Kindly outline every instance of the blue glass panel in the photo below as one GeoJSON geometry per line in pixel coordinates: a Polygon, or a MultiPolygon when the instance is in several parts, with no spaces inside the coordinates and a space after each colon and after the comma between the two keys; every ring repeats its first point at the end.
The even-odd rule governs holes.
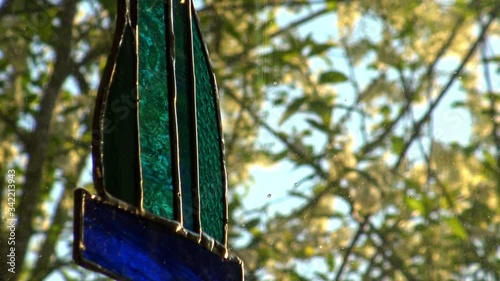
{"type": "Polygon", "coordinates": [[[122,280],[238,280],[243,280],[243,274],[242,263],[236,259],[226,259],[196,243],[182,235],[182,231],[175,231],[176,224],[172,222],[154,220],[150,217],[146,218],[129,211],[102,202],[85,191],[80,189],[75,192],[76,227],[81,229],[82,233],[76,237],[75,246],[75,260],[84,266],[106,272],[109,276],[122,280]]]}

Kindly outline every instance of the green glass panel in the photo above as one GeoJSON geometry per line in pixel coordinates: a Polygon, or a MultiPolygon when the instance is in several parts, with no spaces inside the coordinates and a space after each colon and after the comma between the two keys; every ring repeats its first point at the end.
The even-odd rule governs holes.
{"type": "Polygon", "coordinates": [[[165,26],[165,14],[163,1],[153,0],[140,0],[138,4],[139,59],[139,117],[140,151],[143,186],[143,205],[146,210],[159,216],[171,219],[173,218],[173,197],[171,151],[169,132],[169,110],[167,86],[167,68],[165,26]]]}
{"type": "Polygon", "coordinates": [[[138,196],[139,171],[137,149],[138,145],[137,141],[136,114],[137,107],[136,104],[134,54],[135,50],[133,40],[133,35],[130,28],[125,28],[120,48],[119,49],[115,69],[107,97],[104,115],[102,132],[103,150],[103,161],[104,183],[107,192],[115,197],[134,205],[137,205],[139,201],[138,196]]]}
{"type": "Polygon", "coordinates": [[[197,21],[193,19],[193,43],[195,63],[196,85],[197,113],[199,165],[199,181],[201,213],[201,222],[203,231],[211,236],[220,242],[224,239],[225,196],[224,191],[225,187],[223,181],[225,174],[223,167],[221,145],[222,141],[221,130],[219,126],[219,111],[216,94],[215,83],[211,80],[212,71],[205,55],[205,47],[200,32],[196,25],[197,21]]]}
{"type": "Polygon", "coordinates": [[[193,82],[190,80],[189,67],[190,61],[188,52],[191,48],[186,44],[189,29],[188,28],[186,10],[179,1],[173,1],[174,17],[175,49],[175,65],[177,92],[177,112],[179,144],[179,156],[181,184],[184,226],[188,229],[193,230],[194,223],[193,216],[198,210],[193,210],[193,194],[192,190],[194,182],[193,175],[194,163],[190,160],[193,159],[191,141],[194,137],[193,131],[190,127],[190,118],[189,94],[191,89],[189,85],[193,82]]]}

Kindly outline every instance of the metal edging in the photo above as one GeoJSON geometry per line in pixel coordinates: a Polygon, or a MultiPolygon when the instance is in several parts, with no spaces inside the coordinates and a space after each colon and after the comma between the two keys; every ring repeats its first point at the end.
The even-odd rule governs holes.
{"type": "Polygon", "coordinates": [[[142,173],[140,146],[139,116],[139,88],[138,90],[139,66],[138,68],[139,60],[138,53],[139,49],[137,29],[138,7],[138,0],[126,0],[130,2],[128,18],[129,27],[131,28],[133,36],[134,51],[133,64],[135,68],[132,73],[135,73],[135,87],[133,92],[135,95],[136,104],[135,121],[135,127],[136,145],[137,143],[136,151],[137,155],[136,170],[138,173],[137,181],[135,184],[136,187],[134,191],[136,195],[137,200],[135,206],[142,210],[143,210],[143,196],[142,173]]]}
{"type": "Polygon", "coordinates": [[[177,84],[177,89],[182,85],[186,92],[177,94],[186,95],[180,98],[185,99],[188,108],[184,108],[186,119],[182,119],[181,122],[187,122],[187,129],[189,132],[188,139],[183,140],[179,145],[184,146],[179,148],[181,155],[180,163],[184,156],[188,157],[188,165],[184,168],[189,169],[181,173],[181,189],[186,189],[182,181],[184,176],[188,176],[191,183],[189,187],[189,194],[183,194],[183,196],[190,196],[190,198],[184,198],[184,203],[189,202],[191,206],[183,206],[183,210],[189,210],[188,214],[183,214],[184,225],[188,227],[195,232],[202,234],[200,214],[199,181],[199,169],[198,152],[196,102],[196,80],[194,62],[191,17],[191,0],[169,0],[172,12],[172,20],[174,24],[174,30],[177,34],[173,35],[174,49],[181,43],[183,47],[183,51],[185,55],[183,62],[178,60],[181,54],[175,53],[174,57],[175,63],[174,67],[180,66],[179,63],[184,63],[183,67],[183,72],[181,75],[175,68],[175,81],[186,84],[181,85],[177,84]],[[189,155],[183,155],[187,149],[189,155]],[[176,25],[182,30],[175,30],[176,25]],[[177,22],[175,17],[180,17],[177,22]]]}
{"type": "Polygon", "coordinates": [[[192,191],[193,223],[193,227],[195,231],[201,234],[202,232],[201,218],[200,211],[201,207],[200,203],[199,174],[198,143],[197,115],[196,98],[196,77],[195,72],[193,43],[192,20],[192,0],[183,0],[180,7],[184,7],[184,15],[186,15],[183,19],[188,21],[186,24],[186,34],[184,37],[186,41],[188,66],[188,85],[188,95],[190,123],[189,127],[193,134],[190,141],[191,155],[192,180],[191,193],[192,191]]]}
{"type": "Polygon", "coordinates": [[[165,31],[167,60],[166,64],[167,68],[167,83],[168,91],[169,113],[169,125],[171,148],[172,176],[172,180],[174,204],[174,219],[178,221],[182,226],[183,222],[182,201],[182,193],[180,177],[179,146],[177,111],[176,105],[177,101],[177,91],[175,69],[175,43],[172,0],[165,0],[164,5],[165,16],[164,14],[166,33],[165,31]]]}

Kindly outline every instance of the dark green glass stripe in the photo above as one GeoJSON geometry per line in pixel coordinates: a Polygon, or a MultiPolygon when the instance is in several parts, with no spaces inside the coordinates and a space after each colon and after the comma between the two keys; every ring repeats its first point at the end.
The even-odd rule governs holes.
{"type": "Polygon", "coordinates": [[[210,67],[202,37],[197,26],[197,21],[193,19],[193,38],[196,78],[197,119],[198,131],[199,169],[199,181],[201,213],[201,222],[203,231],[224,244],[225,209],[225,191],[224,181],[225,173],[223,168],[222,149],[222,138],[218,120],[219,110],[217,102],[215,81],[211,80],[212,72],[210,67]]]}
{"type": "Polygon", "coordinates": [[[137,109],[135,85],[135,48],[132,30],[127,26],[124,31],[122,40],[119,50],[114,72],[106,101],[106,105],[103,120],[102,137],[104,185],[107,192],[115,197],[136,206],[140,203],[138,153],[137,128],[137,109]]]}
{"type": "Polygon", "coordinates": [[[148,211],[162,217],[173,219],[173,197],[172,174],[171,146],[169,122],[169,109],[167,81],[167,47],[165,33],[165,17],[164,2],[157,0],[140,0],[138,4],[139,61],[139,118],[140,152],[143,186],[143,207],[148,211]]]}
{"type": "Polygon", "coordinates": [[[177,92],[177,110],[178,124],[179,146],[179,156],[182,198],[183,218],[183,223],[186,228],[197,232],[199,227],[198,192],[197,166],[196,131],[193,127],[194,123],[195,113],[192,109],[195,107],[195,102],[193,92],[195,86],[193,81],[194,75],[192,67],[193,62],[191,56],[192,48],[190,44],[191,38],[191,33],[189,29],[190,23],[187,6],[189,1],[185,1],[186,3],[182,4],[177,0],[173,0],[175,43],[175,65],[177,92]]]}

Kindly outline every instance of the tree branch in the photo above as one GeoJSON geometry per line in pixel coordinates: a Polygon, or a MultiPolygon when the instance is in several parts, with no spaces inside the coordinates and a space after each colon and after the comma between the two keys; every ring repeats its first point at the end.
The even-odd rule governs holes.
{"type": "MultiPolygon", "coordinates": [[[[368,143],[361,149],[361,155],[365,155],[369,153],[373,150],[388,136],[389,136],[395,126],[407,112],[411,106],[411,102],[414,96],[420,92],[425,83],[424,82],[430,79],[433,75],[435,66],[451,45],[463,24],[466,18],[460,17],[457,21],[452,30],[450,34],[445,42],[438,51],[434,59],[431,64],[427,68],[426,73],[420,78],[418,83],[415,83],[418,85],[416,89],[412,90],[408,93],[404,92],[407,96],[407,103],[394,120],[387,125],[385,130],[382,134],[378,136],[376,140],[368,143]]],[[[406,87],[406,84],[401,86],[406,87]]]]}
{"type": "MultiPolygon", "coordinates": [[[[292,0],[288,1],[267,1],[267,0],[262,3],[248,2],[242,2],[244,3],[239,2],[235,3],[230,1],[222,2],[222,1],[217,5],[224,9],[243,9],[247,11],[253,9],[258,9],[256,8],[262,9],[268,7],[280,6],[284,7],[289,6],[289,7],[294,6],[310,6],[320,4],[337,3],[341,2],[345,2],[345,0],[311,0],[307,2],[297,1],[292,0]]],[[[197,9],[197,13],[204,13],[214,9],[215,5],[211,3],[210,5],[206,5],[199,9],[197,9]]]]}
{"type": "Polygon", "coordinates": [[[344,254],[342,259],[342,263],[338,271],[334,280],[337,281],[342,279],[339,278],[341,278],[343,271],[347,263],[348,263],[349,257],[353,250],[355,245],[363,233],[365,232],[364,229],[370,218],[370,215],[368,215],[364,217],[363,221],[359,224],[358,229],[350,244],[346,250],[344,254]]]}
{"type": "MultiPolygon", "coordinates": [[[[328,181],[330,180],[330,176],[312,159],[302,149],[298,147],[287,139],[285,135],[275,130],[268,124],[260,119],[250,108],[246,107],[245,109],[246,111],[257,125],[261,126],[278,139],[293,153],[297,155],[300,158],[305,159],[308,163],[319,176],[328,181]]],[[[228,92],[227,91],[226,95],[232,99],[240,105],[243,105],[243,101],[242,101],[232,93],[228,92]]]]}
{"type": "Polygon", "coordinates": [[[38,253],[39,258],[37,260],[35,265],[32,270],[30,270],[31,275],[30,278],[32,280],[44,280],[45,277],[50,274],[52,270],[49,271],[50,264],[54,262],[57,258],[55,254],[55,247],[59,239],[60,235],[64,229],[64,223],[68,221],[68,209],[64,204],[65,197],[71,196],[71,192],[65,191],[61,197],[60,201],[57,206],[53,219],[50,225],[50,229],[45,233],[45,240],[42,245],[41,249],[38,253]]]}
{"type": "Polygon", "coordinates": [[[35,129],[30,138],[31,140],[28,144],[26,149],[29,157],[25,178],[25,183],[18,209],[18,227],[16,245],[16,254],[18,259],[17,274],[21,273],[23,268],[23,262],[26,256],[30,239],[33,233],[33,218],[39,205],[43,172],[47,146],[49,141],[50,133],[50,126],[55,107],[56,102],[59,96],[62,85],[70,72],[67,67],[71,65],[71,55],[73,23],[76,10],[76,1],[72,0],[67,0],[62,3],[60,12],[61,22],[61,27],[58,33],[57,41],[54,42],[55,58],[54,70],[43,92],[39,111],[35,119],[35,129]]]}
{"type": "Polygon", "coordinates": [[[395,270],[399,270],[405,277],[409,281],[414,281],[419,280],[407,270],[403,260],[398,256],[397,256],[395,251],[389,247],[390,243],[386,240],[385,235],[378,230],[371,222],[369,222],[370,230],[374,233],[380,238],[382,243],[379,245],[370,237],[369,237],[377,248],[381,247],[380,248],[380,252],[390,263],[395,270]],[[392,251],[392,255],[388,255],[384,249],[388,249],[392,251]]]}
{"type": "Polygon", "coordinates": [[[393,172],[396,172],[404,159],[407,151],[413,142],[417,137],[420,133],[423,126],[430,118],[432,113],[439,103],[443,98],[446,94],[448,90],[452,85],[460,74],[465,66],[468,62],[481,42],[482,42],[487,31],[496,17],[500,9],[500,5],[497,5],[494,10],[490,14],[490,18],[486,24],[482,26],[481,31],[478,37],[471,47],[459,66],[453,73],[449,80],[440,93],[434,102],[430,105],[428,109],[413,129],[413,132],[410,138],[405,144],[400,154],[396,163],[392,169],[393,172]]]}
{"type": "MultiPolygon", "coordinates": [[[[493,91],[493,87],[491,79],[491,75],[487,60],[486,47],[486,38],[482,44],[481,53],[483,71],[485,79],[487,91],[487,95],[489,98],[489,111],[490,119],[492,123],[492,132],[491,134],[493,141],[494,146],[497,152],[496,161],[497,168],[500,167],[500,124],[496,120],[497,116],[496,107],[496,101],[495,96],[493,91]]],[[[497,178],[497,196],[500,196],[500,175],[497,178]]]]}
{"type": "MultiPolygon", "coordinates": [[[[291,23],[277,31],[268,35],[263,35],[267,41],[289,31],[318,17],[332,11],[328,9],[322,9],[314,13],[306,16],[291,23]]],[[[226,67],[230,67],[232,64],[237,63],[241,61],[241,56],[244,55],[247,50],[252,48],[256,48],[258,46],[257,45],[249,46],[239,53],[225,58],[226,63],[226,67]]],[[[261,42],[257,42],[258,45],[261,42]]]]}
{"type": "MultiPolygon", "coordinates": [[[[55,268],[51,268],[50,264],[57,259],[55,252],[56,245],[60,238],[61,234],[64,230],[64,225],[69,219],[70,206],[67,206],[68,198],[73,198],[72,190],[76,187],[79,175],[81,175],[86,165],[87,157],[91,152],[87,152],[79,156],[81,157],[76,164],[74,169],[70,167],[69,171],[77,171],[75,175],[65,176],[68,180],[64,188],[65,189],[58,204],[49,229],[45,235],[45,240],[41,249],[38,254],[39,258],[38,258],[34,267],[29,271],[33,274],[29,279],[36,280],[44,280],[55,268]]],[[[86,128],[90,128],[90,124],[87,124],[86,128]]]]}

